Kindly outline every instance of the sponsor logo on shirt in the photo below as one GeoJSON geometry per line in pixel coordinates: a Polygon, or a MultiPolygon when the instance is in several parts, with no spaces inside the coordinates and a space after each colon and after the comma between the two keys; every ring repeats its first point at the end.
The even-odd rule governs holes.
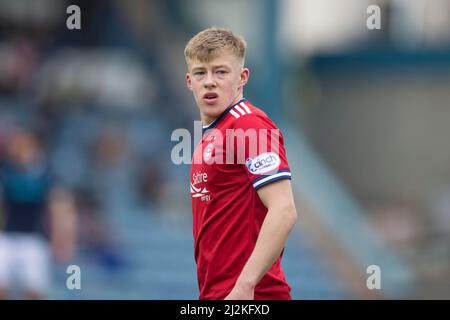
{"type": "Polygon", "coordinates": [[[190,189],[191,195],[193,198],[197,198],[201,197],[202,202],[203,201],[209,201],[210,197],[209,190],[207,190],[205,186],[201,187],[196,187],[197,184],[206,183],[208,178],[207,173],[200,172],[196,172],[192,177],[192,181],[194,181],[190,183],[190,189]]]}
{"type": "Polygon", "coordinates": [[[264,153],[253,158],[248,158],[246,161],[246,166],[250,173],[257,175],[258,174],[264,174],[275,170],[279,168],[280,162],[280,158],[276,153],[272,152],[267,152],[269,153],[264,153]]]}

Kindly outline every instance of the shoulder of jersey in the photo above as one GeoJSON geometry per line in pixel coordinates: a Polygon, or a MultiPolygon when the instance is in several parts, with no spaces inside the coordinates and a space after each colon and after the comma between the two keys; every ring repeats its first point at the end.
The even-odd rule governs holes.
{"type": "Polygon", "coordinates": [[[267,115],[260,109],[254,106],[250,103],[247,101],[243,101],[235,105],[230,111],[230,117],[234,122],[238,122],[243,121],[243,119],[249,120],[262,117],[263,118],[267,118],[267,115]]]}

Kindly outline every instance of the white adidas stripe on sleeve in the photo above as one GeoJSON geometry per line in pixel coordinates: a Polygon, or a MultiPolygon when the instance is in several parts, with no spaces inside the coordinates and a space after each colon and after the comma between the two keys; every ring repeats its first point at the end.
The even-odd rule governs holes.
{"type": "Polygon", "coordinates": [[[242,103],[241,101],[240,106],[243,107],[248,114],[252,113],[248,106],[243,102],[242,103]]]}
{"type": "Polygon", "coordinates": [[[231,108],[230,113],[237,119],[241,116],[237,113],[232,109],[231,108]]]}
{"type": "Polygon", "coordinates": [[[245,115],[247,113],[241,109],[237,104],[235,107],[235,108],[241,115],[245,115]]]}

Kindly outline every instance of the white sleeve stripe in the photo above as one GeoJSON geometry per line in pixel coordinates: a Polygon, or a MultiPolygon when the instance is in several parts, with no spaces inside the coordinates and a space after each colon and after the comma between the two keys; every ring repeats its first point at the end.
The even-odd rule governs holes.
{"type": "Polygon", "coordinates": [[[253,184],[253,185],[255,188],[264,183],[273,179],[275,179],[281,177],[291,177],[291,173],[289,172],[279,172],[281,173],[274,174],[258,181],[253,184]]]}
{"type": "Polygon", "coordinates": [[[233,110],[230,110],[230,113],[237,119],[241,116],[233,110]]]}
{"type": "Polygon", "coordinates": [[[241,105],[240,106],[244,108],[247,112],[247,113],[251,113],[251,111],[247,105],[243,102],[239,104],[241,105]]]}
{"type": "Polygon", "coordinates": [[[244,111],[237,105],[236,104],[235,108],[241,115],[245,115],[246,114],[245,111],[244,111]]]}

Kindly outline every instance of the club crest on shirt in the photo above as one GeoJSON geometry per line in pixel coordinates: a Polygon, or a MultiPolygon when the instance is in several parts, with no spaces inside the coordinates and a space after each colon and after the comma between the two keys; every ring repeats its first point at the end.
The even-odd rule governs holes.
{"type": "Polygon", "coordinates": [[[264,153],[253,158],[248,158],[246,161],[246,166],[250,173],[255,174],[264,174],[275,170],[279,168],[280,162],[280,158],[276,153],[272,152],[267,152],[269,153],[264,153]]]}
{"type": "Polygon", "coordinates": [[[212,143],[211,143],[207,145],[203,154],[203,158],[205,162],[207,162],[211,159],[214,148],[214,144],[212,143]]]}

